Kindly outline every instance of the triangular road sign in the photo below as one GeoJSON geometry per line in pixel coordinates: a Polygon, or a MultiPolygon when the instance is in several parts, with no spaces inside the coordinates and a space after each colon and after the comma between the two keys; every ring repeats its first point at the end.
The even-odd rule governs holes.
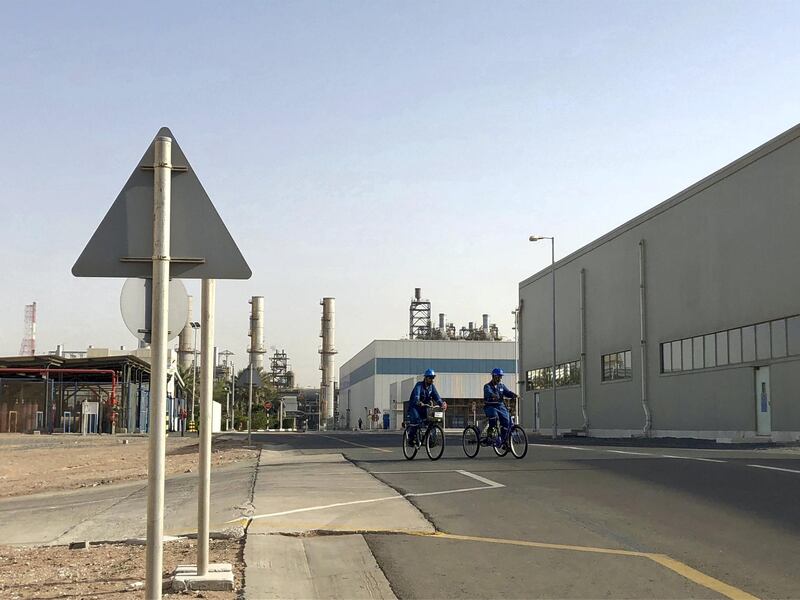
{"type": "MultiPolygon", "coordinates": [[[[174,278],[247,279],[253,274],[174,137],[168,128],[162,128],[155,137],[164,136],[172,138],[172,161],[170,235],[170,276],[174,278]]],[[[143,278],[152,276],[153,222],[154,139],[72,269],[73,276],[82,277],[130,277],[143,278]]]]}

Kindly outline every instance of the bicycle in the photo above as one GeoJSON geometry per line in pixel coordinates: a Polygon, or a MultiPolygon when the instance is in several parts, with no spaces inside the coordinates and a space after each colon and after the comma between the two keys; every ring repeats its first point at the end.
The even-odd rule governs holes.
{"type": "Polygon", "coordinates": [[[528,449],[528,440],[523,428],[512,421],[512,425],[500,434],[499,428],[492,425],[492,421],[497,421],[496,417],[489,419],[488,427],[483,435],[476,425],[468,425],[462,432],[462,447],[467,458],[476,458],[481,446],[491,446],[496,454],[501,457],[507,454],[510,449],[513,456],[518,459],[524,458],[528,449]]]}
{"type": "Polygon", "coordinates": [[[404,457],[408,460],[412,460],[416,455],[420,447],[424,445],[429,459],[433,461],[438,460],[444,452],[445,440],[444,431],[441,424],[444,420],[444,409],[438,406],[424,404],[420,406],[428,408],[427,415],[423,422],[416,426],[414,435],[412,440],[410,433],[410,424],[404,423],[405,429],[403,433],[403,440],[402,444],[404,457]],[[422,433],[423,425],[427,425],[422,433]]]}

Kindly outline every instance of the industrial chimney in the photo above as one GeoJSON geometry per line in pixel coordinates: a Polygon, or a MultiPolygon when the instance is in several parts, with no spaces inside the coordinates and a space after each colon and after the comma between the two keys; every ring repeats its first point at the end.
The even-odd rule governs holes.
{"type": "Polygon", "coordinates": [[[250,302],[251,306],[250,327],[249,335],[251,339],[249,352],[250,356],[250,363],[258,370],[264,369],[264,355],[266,351],[264,344],[264,296],[253,296],[250,302]]]}
{"type": "Polygon", "coordinates": [[[489,327],[489,315],[487,314],[483,314],[482,317],[482,327],[483,331],[488,333],[489,327]]]}
{"type": "Polygon", "coordinates": [[[181,370],[187,370],[191,368],[193,359],[192,330],[190,324],[193,319],[193,298],[190,294],[188,297],[188,305],[187,320],[185,325],[179,335],[178,356],[178,365],[181,370]]]}
{"type": "Polygon", "coordinates": [[[321,358],[321,367],[322,374],[320,394],[320,420],[332,421],[334,414],[334,357],[336,353],[334,342],[335,320],[335,298],[325,297],[320,303],[323,308],[321,322],[322,349],[320,350],[321,358]]]}

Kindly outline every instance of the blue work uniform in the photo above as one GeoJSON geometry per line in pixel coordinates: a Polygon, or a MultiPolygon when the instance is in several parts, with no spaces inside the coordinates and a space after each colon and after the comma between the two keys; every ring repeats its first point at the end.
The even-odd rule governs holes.
{"type": "Polygon", "coordinates": [[[407,415],[407,420],[409,425],[410,435],[414,435],[419,424],[427,415],[427,408],[421,404],[436,404],[442,407],[443,401],[432,382],[428,387],[423,381],[419,381],[414,387],[409,399],[409,405],[407,415]]]}
{"type": "Polygon", "coordinates": [[[495,385],[492,381],[484,385],[484,411],[491,423],[499,419],[502,428],[506,428],[510,427],[511,421],[508,410],[503,401],[504,398],[517,398],[516,394],[510,390],[501,382],[495,385]]]}

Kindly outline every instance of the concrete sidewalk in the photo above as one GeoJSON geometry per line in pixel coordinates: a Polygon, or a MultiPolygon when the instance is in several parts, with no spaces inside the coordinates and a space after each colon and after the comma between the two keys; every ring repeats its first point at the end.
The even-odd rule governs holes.
{"type": "Polygon", "coordinates": [[[433,534],[434,529],[418,510],[394,490],[337,454],[304,455],[294,451],[276,452],[264,450],[261,457],[254,490],[253,515],[249,516],[245,549],[245,597],[251,599],[282,598],[288,599],[311,598],[396,598],[367,545],[361,533],[396,531],[433,534]]]}

